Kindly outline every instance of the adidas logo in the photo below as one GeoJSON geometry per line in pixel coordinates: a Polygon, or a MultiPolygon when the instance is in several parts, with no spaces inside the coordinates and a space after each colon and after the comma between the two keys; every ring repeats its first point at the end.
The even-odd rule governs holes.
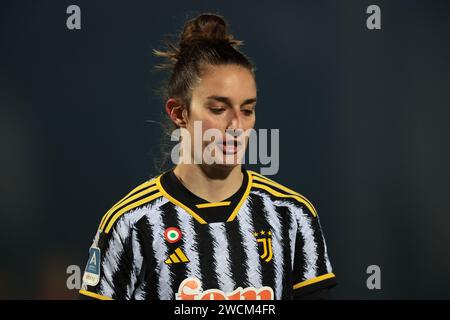
{"type": "Polygon", "coordinates": [[[177,248],[174,253],[170,255],[168,259],[165,260],[165,263],[168,264],[184,263],[189,262],[189,260],[180,248],[177,248]]]}

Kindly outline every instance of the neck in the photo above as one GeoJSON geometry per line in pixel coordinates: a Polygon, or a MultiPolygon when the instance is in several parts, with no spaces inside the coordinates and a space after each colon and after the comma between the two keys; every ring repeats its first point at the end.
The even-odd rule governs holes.
{"type": "Polygon", "coordinates": [[[205,166],[194,164],[180,164],[175,167],[174,173],[187,189],[196,195],[210,202],[219,202],[233,195],[242,186],[243,177],[241,169],[241,165],[231,167],[227,166],[205,166]]]}

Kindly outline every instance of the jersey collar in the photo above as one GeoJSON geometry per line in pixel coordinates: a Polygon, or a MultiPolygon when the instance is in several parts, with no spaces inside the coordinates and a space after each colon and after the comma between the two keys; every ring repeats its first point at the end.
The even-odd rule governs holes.
{"type": "Polygon", "coordinates": [[[173,168],[159,176],[156,180],[156,184],[161,192],[169,201],[182,208],[191,215],[194,219],[203,224],[218,222],[230,222],[234,220],[238,213],[242,205],[247,198],[250,192],[252,181],[252,174],[242,166],[243,177],[244,177],[241,187],[230,197],[219,202],[209,202],[196,195],[187,189],[179,180],[173,172],[173,168]]]}

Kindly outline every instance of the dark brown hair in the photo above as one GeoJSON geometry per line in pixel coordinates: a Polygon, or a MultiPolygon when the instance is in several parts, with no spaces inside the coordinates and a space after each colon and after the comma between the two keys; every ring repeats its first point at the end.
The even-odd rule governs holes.
{"type": "MultiPolygon", "coordinates": [[[[155,65],[156,69],[170,71],[170,75],[158,92],[164,103],[170,98],[176,98],[189,112],[193,90],[198,81],[209,66],[228,65],[238,65],[248,69],[255,79],[255,68],[252,62],[239,49],[244,41],[234,39],[233,35],[229,33],[228,26],[224,18],[219,15],[211,13],[203,13],[195,18],[188,20],[179,36],[177,45],[168,41],[164,41],[166,46],[165,50],[152,50],[155,55],[165,59],[165,62],[155,65]]],[[[176,126],[165,114],[166,119],[162,121],[163,133],[161,144],[162,152],[162,158],[157,166],[158,171],[162,171],[165,164],[170,155],[171,146],[170,135],[176,126]]]]}

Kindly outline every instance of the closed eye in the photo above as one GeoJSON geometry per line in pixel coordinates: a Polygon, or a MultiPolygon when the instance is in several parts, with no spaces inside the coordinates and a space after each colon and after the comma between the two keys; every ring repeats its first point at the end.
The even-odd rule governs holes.
{"type": "Polygon", "coordinates": [[[215,114],[220,114],[224,112],[225,110],[225,108],[210,108],[210,111],[215,114]]]}

